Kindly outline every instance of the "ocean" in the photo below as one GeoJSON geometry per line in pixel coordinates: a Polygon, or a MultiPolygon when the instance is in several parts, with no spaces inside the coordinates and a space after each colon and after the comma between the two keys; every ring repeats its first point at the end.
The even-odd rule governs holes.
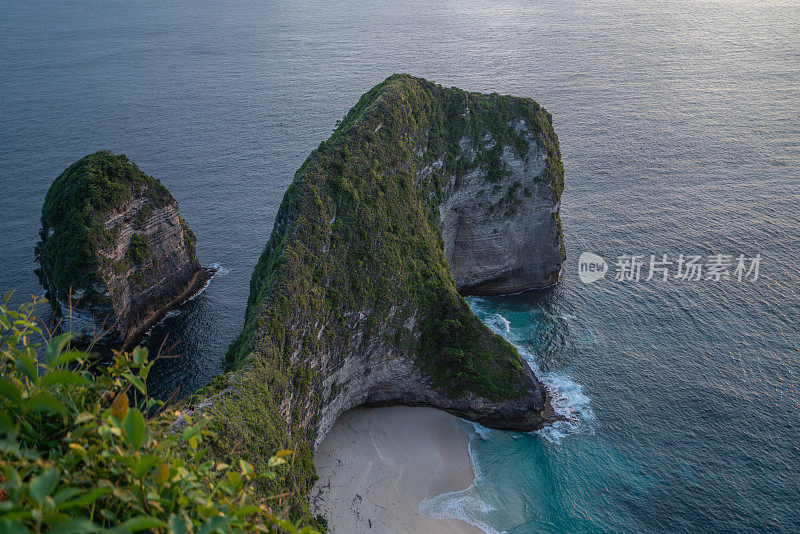
{"type": "Polygon", "coordinates": [[[567,177],[561,212],[567,256],[560,285],[501,298],[469,298],[473,311],[521,350],[552,390],[555,404],[569,418],[555,428],[529,435],[476,428],[469,442],[477,483],[468,490],[427,499],[419,506],[432,516],[461,518],[489,532],[800,532],[800,257],[800,4],[791,1],[699,0],[673,1],[347,1],[108,2],[6,0],[0,10],[0,289],[17,289],[14,303],[41,291],[33,271],[41,205],[51,181],[78,158],[103,148],[126,155],[169,188],[196,234],[200,262],[221,267],[208,289],[154,329],[145,342],[154,352],[162,343],[180,357],[159,360],[148,385],[157,396],[188,395],[219,373],[226,349],[241,328],[252,269],[268,238],[279,203],[297,168],[364,92],[394,72],[405,72],[463,89],[533,97],[552,113],[567,177]],[[607,260],[606,277],[586,284],[579,275],[579,258],[588,251],[607,260]],[[705,269],[701,280],[676,279],[678,257],[700,256],[705,269]],[[719,254],[732,261],[729,280],[706,280],[710,261],[719,254]],[[738,256],[760,257],[758,278],[733,276],[738,256]],[[671,260],[669,278],[648,277],[651,257],[660,260],[671,260]],[[644,262],[638,281],[624,266],[634,255],[644,262]]]}

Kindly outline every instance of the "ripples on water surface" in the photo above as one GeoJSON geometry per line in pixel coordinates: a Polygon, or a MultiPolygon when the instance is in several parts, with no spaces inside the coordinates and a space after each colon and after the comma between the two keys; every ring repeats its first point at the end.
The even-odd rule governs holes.
{"type": "Polygon", "coordinates": [[[800,157],[800,8],[796,2],[706,1],[634,2],[328,2],[24,2],[13,0],[0,5],[0,268],[0,286],[17,288],[19,296],[39,291],[32,269],[39,210],[50,182],[73,161],[100,148],[126,154],[168,186],[197,235],[200,261],[225,268],[205,292],[153,331],[147,343],[156,348],[167,334],[182,357],[158,364],[152,387],[165,397],[177,386],[187,395],[217,373],[226,349],[241,326],[251,271],[266,241],[281,198],[296,169],[365,91],[393,72],[407,72],[466,89],[532,96],[551,111],[560,137],[567,179],[562,212],[568,257],[564,282],[556,288],[505,298],[471,300],[474,310],[529,355],[544,377],[579,414],[572,430],[529,435],[480,430],[470,441],[479,481],[467,494],[447,495],[422,503],[429,512],[460,515],[492,532],[797,532],[800,519],[800,408],[798,404],[798,173],[800,157]],[[616,283],[608,280],[586,287],[575,277],[578,255],[588,249],[611,259],[621,254],[763,254],[762,277],[755,283],[616,283]]]}

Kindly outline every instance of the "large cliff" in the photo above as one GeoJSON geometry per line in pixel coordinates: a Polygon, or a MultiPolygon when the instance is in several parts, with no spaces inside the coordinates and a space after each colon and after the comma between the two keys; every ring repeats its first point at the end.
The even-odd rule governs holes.
{"type": "Polygon", "coordinates": [[[513,346],[486,328],[472,313],[459,292],[505,293],[555,282],[563,259],[558,209],[564,174],[550,115],[531,99],[469,93],[405,75],[394,75],[365,94],[329,138],[314,151],[298,171],[283,200],[268,243],[253,273],[244,329],[228,353],[228,364],[235,372],[219,378],[203,393],[202,409],[212,412],[223,439],[217,445],[220,454],[243,455],[256,464],[276,448],[295,449],[295,506],[301,506],[313,480],[312,450],[343,412],[358,405],[403,404],[433,406],[495,428],[534,430],[550,418],[547,393],[513,346]]]}
{"type": "Polygon", "coordinates": [[[36,258],[40,265],[37,274],[62,322],[61,328],[88,340],[98,337],[101,344],[113,346],[128,346],[137,342],[149,326],[161,319],[169,308],[183,301],[205,283],[209,273],[201,269],[196,257],[194,235],[179,215],[177,202],[161,183],[143,172],[125,156],[104,151],[86,156],[65,170],[54,182],[48,192],[42,211],[41,240],[36,249],[36,258]]]}

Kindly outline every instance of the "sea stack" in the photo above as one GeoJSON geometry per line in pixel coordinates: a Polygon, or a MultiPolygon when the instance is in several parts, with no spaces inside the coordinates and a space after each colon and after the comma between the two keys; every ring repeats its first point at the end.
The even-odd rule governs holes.
{"type": "Polygon", "coordinates": [[[259,465],[266,458],[259,452],[289,447],[299,454],[296,493],[306,495],[313,480],[312,452],[341,414],[358,405],[393,405],[432,406],[491,427],[531,431],[553,420],[547,392],[513,346],[487,328],[472,312],[460,294],[513,292],[556,282],[564,256],[558,211],[564,173],[550,114],[531,99],[465,92],[406,75],[394,75],[365,94],[332,134],[301,166],[283,199],[270,238],[253,274],[243,330],[227,354],[231,375],[218,378],[199,397],[203,410],[212,413],[222,437],[221,452],[251,438],[260,444],[243,455],[259,465]]]}
{"type": "Polygon", "coordinates": [[[65,170],[50,187],[42,211],[41,240],[36,248],[37,273],[64,331],[70,331],[85,343],[94,340],[100,345],[125,349],[138,342],[149,327],[200,289],[212,275],[209,270],[201,268],[195,253],[195,236],[179,215],[177,202],[160,181],[147,175],[125,156],[102,151],[84,157],[65,170]]]}

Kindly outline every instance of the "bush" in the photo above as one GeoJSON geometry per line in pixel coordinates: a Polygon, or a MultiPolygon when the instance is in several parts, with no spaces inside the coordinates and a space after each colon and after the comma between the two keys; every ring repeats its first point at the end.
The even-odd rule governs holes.
{"type": "Polygon", "coordinates": [[[258,474],[248,462],[242,460],[231,466],[206,457],[215,437],[207,428],[210,420],[164,407],[164,403],[147,397],[147,376],[154,362],[143,347],[128,353],[115,352],[110,365],[92,365],[89,353],[71,348],[69,333],[52,338],[35,324],[34,305],[47,301],[38,298],[14,311],[7,308],[10,292],[0,306],[0,507],[0,532],[90,532],[110,529],[116,532],[313,532],[309,527],[299,530],[274,510],[282,505],[282,493],[271,498],[254,492],[258,478],[282,481],[293,451],[283,450],[270,458],[267,471],[258,474]]]}
{"type": "Polygon", "coordinates": [[[149,256],[149,247],[145,237],[142,234],[134,233],[131,237],[127,254],[129,259],[137,265],[141,265],[149,256]]]}

